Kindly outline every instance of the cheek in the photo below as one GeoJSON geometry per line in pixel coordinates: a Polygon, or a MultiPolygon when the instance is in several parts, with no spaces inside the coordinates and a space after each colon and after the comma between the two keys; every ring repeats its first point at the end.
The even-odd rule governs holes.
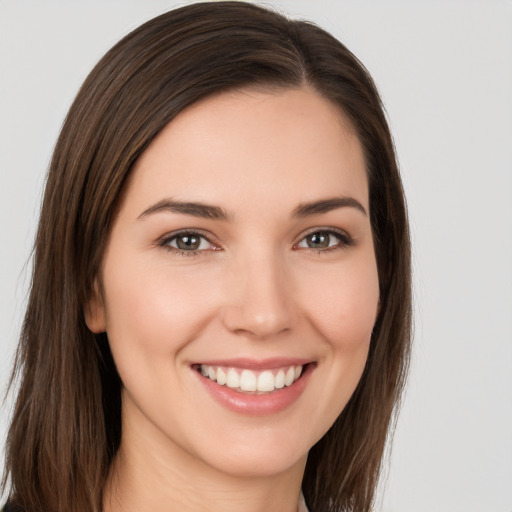
{"type": "Polygon", "coordinates": [[[333,349],[338,350],[350,351],[366,350],[377,315],[379,299],[379,285],[375,259],[371,256],[363,260],[354,260],[353,264],[347,265],[335,271],[328,269],[323,272],[317,272],[315,276],[314,287],[306,284],[307,288],[316,290],[309,294],[307,311],[309,311],[311,321],[333,349]]]}
{"type": "Polygon", "coordinates": [[[379,295],[378,275],[373,255],[364,260],[354,260],[354,264],[347,265],[335,272],[316,273],[316,284],[321,285],[322,293],[312,294],[307,310],[310,316],[310,322],[321,336],[323,343],[323,357],[318,367],[324,372],[325,379],[322,384],[322,389],[317,392],[317,409],[323,412],[323,420],[318,426],[317,436],[321,437],[333,423],[348,403],[359,382],[366,363],[372,331],[378,311],[379,295]]]}
{"type": "Polygon", "coordinates": [[[199,285],[197,278],[191,279],[186,272],[178,273],[165,266],[146,266],[135,261],[125,261],[120,257],[111,259],[117,264],[104,267],[104,275],[109,277],[103,282],[106,293],[105,301],[108,306],[106,310],[107,331],[112,351],[117,364],[124,366],[128,372],[136,372],[137,367],[142,368],[142,364],[133,365],[134,361],[153,367],[171,364],[172,356],[194,338],[211,316],[214,307],[211,295],[199,285]]]}

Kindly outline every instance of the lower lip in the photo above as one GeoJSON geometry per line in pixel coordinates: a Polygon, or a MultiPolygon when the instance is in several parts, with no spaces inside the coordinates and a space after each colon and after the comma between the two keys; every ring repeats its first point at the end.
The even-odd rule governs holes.
{"type": "Polygon", "coordinates": [[[195,370],[194,370],[200,381],[215,400],[228,409],[237,413],[253,416],[261,416],[274,414],[286,409],[296,402],[304,390],[308,382],[310,376],[314,368],[314,364],[308,364],[305,368],[300,378],[291,385],[268,393],[258,394],[251,394],[237,391],[224,385],[220,385],[195,370]]]}

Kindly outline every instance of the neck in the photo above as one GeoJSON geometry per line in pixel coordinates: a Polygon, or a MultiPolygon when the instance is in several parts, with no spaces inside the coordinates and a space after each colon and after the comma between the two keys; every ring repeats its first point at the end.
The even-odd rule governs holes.
{"type": "Polygon", "coordinates": [[[120,448],[112,466],[104,495],[104,512],[129,512],[133,510],[159,512],[240,512],[296,512],[306,458],[301,458],[293,466],[278,474],[265,474],[261,472],[244,475],[229,474],[207,464],[178,446],[154,435],[148,436],[135,429],[130,429],[129,425],[123,424],[123,436],[120,448]]]}

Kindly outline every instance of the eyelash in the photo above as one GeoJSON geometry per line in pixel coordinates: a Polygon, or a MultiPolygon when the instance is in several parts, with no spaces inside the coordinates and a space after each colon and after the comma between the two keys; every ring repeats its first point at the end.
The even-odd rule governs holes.
{"type": "MultiPolygon", "coordinates": [[[[198,231],[190,230],[184,230],[164,237],[158,244],[160,246],[171,252],[180,256],[189,257],[206,255],[211,250],[217,251],[222,249],[215,245],[206,235],[198,231]],[[171,246],[170,243],[183,236],[196,237],[205,240],[214,248],[190,250],[186,250],[171,246]]],[[[330,228],[316,228],[304,234],[298,243],[294,244],[293,248],[309,250],[309,252],[320,255],[336,250],[345,249],[354,244],[354,240],[345,232],[341,230],[330,228]],[[299,248],[299,246],[308,236],[319,234],[336,237],[339,242],[335,245],[320,249],[308,248],[299,248]]]]}
{"type": "Polygon", "coordinates": [[[184,230],[179,232],[166,236],[160,241],[158,245],[162,247],[171,252],[180,256],[189,257],[193,256],[204,255],[211,250],[220,250],[220,247],[216,246],[206,235],[201,232],[193,230],[184,230]],[[180,237],[185,237],[183,236],[196,237],[205,240],[215,248],[191,250],[186,250],[171,246],[170,243],[176,240],[180,237]]]}
{"type": "Polygon", "coordinates": [[[298,248],[300,243],[306,240],[306,238],[312,235],[319,234],[330,236],[333,236],[339,240],[337,244],[322,249],[304,248],[314,254],[321,255],[337,250],[346,249],[354,244],[354,240],[344,231],[332,228],[315,228],[304,234],[298,243],[294,245],[294,248],[298,248]]]}

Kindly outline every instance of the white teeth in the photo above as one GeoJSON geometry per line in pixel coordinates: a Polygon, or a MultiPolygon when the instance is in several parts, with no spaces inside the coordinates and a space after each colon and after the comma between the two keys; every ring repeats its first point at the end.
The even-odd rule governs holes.
{"type": "Polygon", "coordinates": [[[284,387],[285,383],[285,373],[282,369],[280,370],[279,370],[275,377],[275,384],[274,384],[276,389],[280,389],[284,387]]]}
{"type": "Polygon", "coordinates": [[[232,368],[230,368],[227,373],[226,385],[231,388],[239,388],[240,386],[240,375],[232,368]]]}
{"type": "Polygon", "coordinates": [[[247,370],[243,370],[241,374],[240,381],[240,387],[242,391],[257,391],[257,380],[256,376],[253,371],[247,370]]]}
{"type": "Polygon", "coordinates": [[[290,386],[294,381],[295,375],[295,371],[294,367],[290,367],[287,372],[285,378],[285,384],[286,386],[290,386]]]}
{"type": "Polygon", "coordinates": [[[225,372],[221,369],[223,368],[218,368],[217,371],[217,382],[219,385],[223,385],[226,384],[227,380],[227,376],[225,372]]]}
{"type": "Polygon", "coordinates": [[[257,381],[257,390],[263,392],[269,392],[275,390],[275,380],[273,375],[271,371],[266,370],[259,375],[257,381]]]}
{"type": "Polygon", "coordinates": [[[202,375],[206,377],[220,385],[224,385],[230,388],[237,389],[244,392],[254,392],[267,393],[293,384],[301,375],[303,368],[301,365],[281,368],[277,370],[264,370],[259,373],[248,369],[238,370],[234,368],[224,368],[206,365],[202,364],[199,369],[202,375]]]}

